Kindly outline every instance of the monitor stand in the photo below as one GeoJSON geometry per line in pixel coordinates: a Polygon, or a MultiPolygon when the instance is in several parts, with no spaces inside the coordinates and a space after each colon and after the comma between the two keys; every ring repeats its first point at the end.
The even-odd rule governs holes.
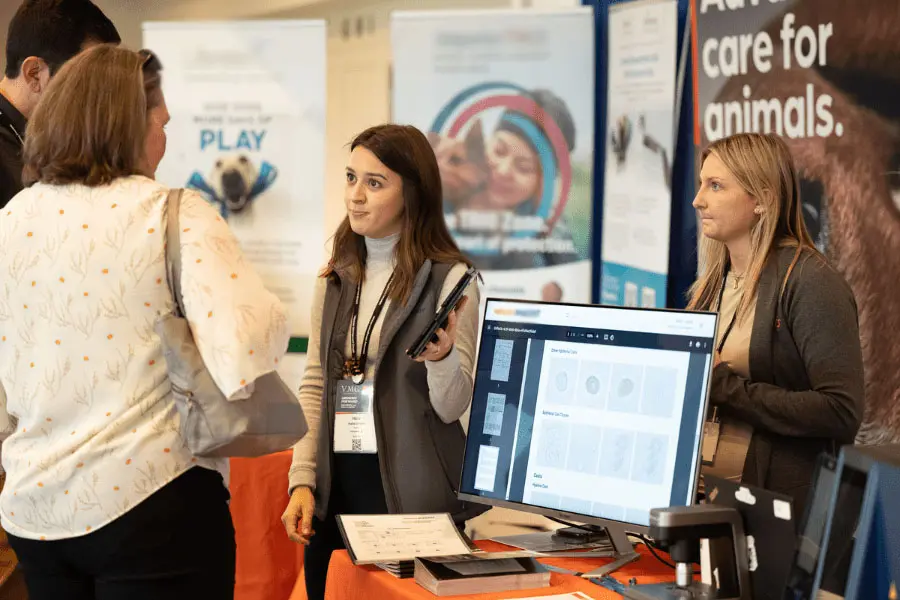
{"type": "Polygon", "coordinates": [[[581,525],[562,528],[554,531],[541,531],[533,533],[499,536],[490,538],[494,541],[528,551],[557,556],[578,556],[573,552],[581,552],[588,550],[593,557],[603,557],[612,556],[611,548],[605,543],[608,538],[605,528],[591,525],[581,525]]]}
{"type": "Polygon", "coordinates": [[[638,560],[640,556],[634,549],[632,542],[630,542],[624,529],[613,525],[604,528],[607,536],[612,546],[612,552],[608,554],[615,560],[589,572],[583,573],[582,577],[587,579],[602,578],[627,565],[638,560]]]}
{"type": "Polygon", "coordinates": [[[495,541],[554,557],[613,558],[612,562],[582,575],[586,578],[601,578],[636,560],[640,557],[629,540],[623,527],[614,525],[600,526],[586,525],[562,528],[552,532],[544,532],[532,534],[507,536],[491,538],[495,541]],[[581,550],[590,544],[595,544],[609,539],[610,547],[594,550],[589,549],[581,550]]]}

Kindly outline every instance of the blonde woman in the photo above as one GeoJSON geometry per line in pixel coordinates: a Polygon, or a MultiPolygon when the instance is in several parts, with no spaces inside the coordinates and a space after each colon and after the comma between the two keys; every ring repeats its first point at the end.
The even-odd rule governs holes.
{"type": "Polygon", "coordinates": [[[692,287],[689,308],[720,311],[711,394],[712,407],[723,422],[715,462],[704,471],[792,495],[798,511],[804,507],[818,453],[836,453],[841,445],[853,442],[864,410],[863,372],[856,303],[848,285],[815,248],[804,224],[797,175],[788,146],[775,135],[739,134],[713,143],[702,155],[699,191],[693,203],[702,221],[700,276],[692,287]]]}
{"type": "MultiPolygon", "coordinates": [[[[179,422],[155,321],[175,305],[166,278],[165,244],[168,189],[152,179],[165,150],[168,115],[160,86],[161,66],[152,54],[102,45],[76,56],[55,75],[30,122],[24,156],[26,189],[14,197],[0,215],[0,429],[5,429],[2,460],[8,479],[0,497],[0,517],[22,565],[32,600],[155,600],[232,599],[234,591],[235,540],[220,463],[193,457],[179,436],[179,422]]],[[[194,193],[184,193],[179,214],[184,305],[198,349],[219,388],[230,398],[239,398],[257,378],[273,370],[286,348],[287,336],[283,309],[242,257],[233,235],[214,209],[194,193]]]]}

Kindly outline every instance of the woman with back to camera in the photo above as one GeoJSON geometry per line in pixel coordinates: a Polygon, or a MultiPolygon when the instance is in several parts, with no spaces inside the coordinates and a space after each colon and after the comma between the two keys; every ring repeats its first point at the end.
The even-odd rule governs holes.
{"type": "Polygon", "coordinates": [[[450,512],[458,525],[484,511],[457,501],[456,493],[466,438],[459,420],[471,400],[478,313],[478,283],[471,284],[461,305],[450,316],[448,326],[415,362],[404,352],[429,324],[437,309],[470,266],[451,238],[443,217],[441,183],[435,156],[424,134],[411,126],[381,125],[362,132],[352,141],[344,198],[347,215],[334,236],[332,256],[315,285],[308,360],[299,395],[309,426],[309,434],[296,446],[289,478],[290,502],[282,518],[290,539],[307,545],[304,568],[309,599],[323,599],[330,553],[344,546],[334,515],[450,512]],[[339,382],[355,381],[374,387],[374,395],[360,400],[362,435],[354,434],[343,415],[334,415],[339,382]]]}
{"type": "MultiPolygon", "coordinates": [[[[0,299],[0,420],[6,425],[1,458],[8,477],[0,503],[3,525],[18,556],[33,600],[231,599],[234,593],[235,540],[222,471],[228,463],[193,457],[182,440],[161,341],[153,329],[158,317],[173,311],[174,299],[167,282],[165,250],[168,189],[152,179],[165,150],[168,115],[160,86],[161,66],[153,54],[100,45],[73,58],[52,80],[29,125],[24,157],[26,187],[0,213],[0,272],[5,273],[0,299]]],[[[215,209],[194,192],[185,191],[179,212],[184,306],[199,351],[216,384],[229,399],[246,397],[248,385],[274,368],[286,349],[288,337],[283,308],[243,259],[236,240],[215,209]]]]}
{"type": "Polygon", "coordinates": [[[819,452],[837,453],[841,445],[853,443],[864,410],[863,373],[856,304],[849,286],[816,249],[804,225],[797,174],[788,146],[775,135],[740,134],[712,143],[701,158],[700,188],[693,204],[702,220],[700,276],[692,288],[689,309],[720,311],[710,401],[721,420],[722,433],[714,464],[703,471],[793,496],[796,511],[803,511],[819,452]]]}

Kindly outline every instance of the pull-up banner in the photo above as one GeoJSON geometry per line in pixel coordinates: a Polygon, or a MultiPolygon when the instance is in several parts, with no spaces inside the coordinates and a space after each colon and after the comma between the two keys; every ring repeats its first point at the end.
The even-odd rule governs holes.
{"type": "Polygon", "coordinates": [[[675,0],[636,0],[609,5],[608,25],[607,134],[601,147],[606,154],[604,175],[601,302],[605,304],[636,307],[665,307],[666,299],[672,193],[672,167],[674,156],[678,38],[677,4],[675,0]]]}
{"type": "Polygon", "coordinates": [[[592,157],[594,142],[594,21],[591,7],[562,10],[520,10],[393,13],[391,26],[393,55],[393,121],[416,126],[428,134],[441,168],[445,217],[456,242],[484,274],[485,296],[579,302],[591,301],[591,273],[592,157]]]}
{"type": "Polygon", "coordinates": [[[866,410],[859,442],[900,441],[900,346],[895,339],[900,327],[900,94],[900,10],[895,0],[693,0],[695,69],[697,74],[695,140],[700,149],[716,139],[742,132],[768,132],[780,134],[789,144],[799,172],[801,195],[806,222],[815,241],[852,286],[858,307],[866,382],[866,410]]]}
{"type": "Polygon", "coordinates": [[[261,275],[268,289],[280,298],[288,310],[293,335],[307,336],[315,276],[325,259],[324,216],[325,80],[325,24],[321,21],[238,21],[232,22],[161,22],[144,24],[144,45],[159,56],[163,66],[163,88],[171,118],[167,153],[158,170],[157,178],[169,186],[194,188],[216,207],[240,242],[243,253],[261,275]]]}

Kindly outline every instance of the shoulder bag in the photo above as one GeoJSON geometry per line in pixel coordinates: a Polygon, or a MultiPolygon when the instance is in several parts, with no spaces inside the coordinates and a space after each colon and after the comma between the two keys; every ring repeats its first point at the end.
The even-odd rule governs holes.
{"type": "Polygon", "coordinates": [[[195,456],[212,458],[231,457],[256,457],[288,449],[297,443],[309,430],[302,408],[297,397],[285,384],[277,372],[271,372],[255,380],[251,397],[244,400],[228,400],[222,393],[208,371],[194,341],[184,310],[180,284],[181,266],[179,213],[182,189],[170,190],[167,203],[166,259],[169,284],[175,299],[174,313],[163,315],[154,327],[161,340],[177,409],[181,417],[180,430],[183,440],[195,456]]]}

